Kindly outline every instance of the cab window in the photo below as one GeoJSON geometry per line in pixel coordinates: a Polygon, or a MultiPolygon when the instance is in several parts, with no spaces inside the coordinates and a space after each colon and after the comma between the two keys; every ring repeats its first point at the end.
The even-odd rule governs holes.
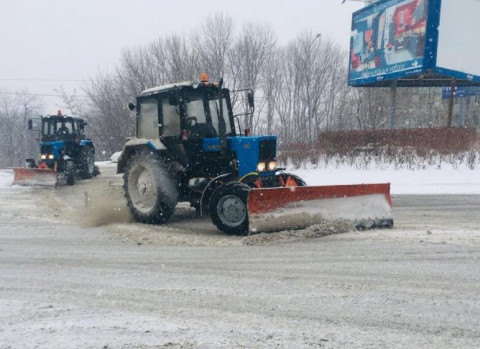
{"type": "Polygon", "coordinates": [[[203,99],[195,99],[197,100],[193,100],[189,101],[186,105],[187,109],[187,117],[196,117],[197,121],[197,123],[206,123],[206,116],[205,112],[203,99]]]}
{"type": "Polygon", "coordinates": [[[176,109],[177,107],[169,103],[168,99],[164,99],[162,102],[162,115],[163,121],[161,126],[162,130],[162,135],[167,137],[172,136],[180,136],[180,127],[181,129],[180,121],[180,117],[176,109]]]}
{"type": "Polygon", "coordinates": [[[138,133],[138,137],[155,139],[159,137],[158,106],[157,99],[149,99],[141,102],[138,117],[138,127],[137,131],[138,133]]]}

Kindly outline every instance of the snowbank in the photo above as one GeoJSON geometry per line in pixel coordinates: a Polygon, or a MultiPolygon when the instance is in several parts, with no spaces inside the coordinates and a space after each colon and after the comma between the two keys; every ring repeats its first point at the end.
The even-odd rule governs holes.
{"type": "Polygon", "coordinates": [[[388,182],[391,183],[391,194],[480,194],[480,169],[471,170],[465,167],[459,168],[446,168],[438,169],[432,168],[428,169],[416,170],[381,168],[372,168],[365,170],[344,166],[337,168],[320,168],[310,165],[303,169],[289,169],[289,171],[298,175],[306,181],[308,185],[333,185],[337,184],[374,183],[388,182]]]}
{"type": "MultiPolygon", "coordinates": [[[[338,167],[324,167],[309,165],[301,169],[288,168],[288,172],[295,173],[306,181],[308,185],[324,185],[391,182],[391,194],[480,194],[480,168],[472,170],[467,168],[466,166],[458,168],[448,168],[445,166],[441,169],[433,168],[418,170],[397,169],[387,168],[380,166],[366,170],[355,168],[345,165],[338,167]]],[[[0,172],[0,188],[10,186],[13,181],[13,170],[3,169],[0,172]]],[[[95,163],[101,167],[112,167],[117,165],[109,161],[95,163]]]]}
{"type": "Polygon", "coordinates": [[[13,171],[4,169],[5,170],[0,170],[0,188],[6,187],[10,186],[13,182],[13,171]]]}

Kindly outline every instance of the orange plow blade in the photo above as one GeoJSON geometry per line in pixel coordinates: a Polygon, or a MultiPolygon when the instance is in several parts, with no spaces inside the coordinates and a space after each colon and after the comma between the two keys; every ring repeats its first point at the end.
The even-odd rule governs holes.
{"type": "Polygon", "coordinates": [[[50,169],[28,168],[17,168],[13,168],[14,174],[14,178],[13,185],[36,186],[56,186],[58,182],[58,173],[55,171],[50,169]]]}
{"type": "Polygon", "coordinates": [[[247,208],[249,220],[249,233],[303,228],[329,220],[340,219],[352,221],[358,229],[363,229],[385,227],[393,227],[393,221],[391,211],[392,206],[389,183],[375,184],[290,187],[253,189],[249,192],[247,200],[247,208]]]}

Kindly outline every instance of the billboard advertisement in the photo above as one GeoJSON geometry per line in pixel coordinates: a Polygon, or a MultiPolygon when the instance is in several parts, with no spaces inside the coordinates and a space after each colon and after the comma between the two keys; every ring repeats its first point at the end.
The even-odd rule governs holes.
{"type": "Polygon", "coordinates": [[[379,2],[363,10],[357,11],[352,17],[352,29],[349,74],[349,83],[353,84],[357,81],[375,81],[420,73],[424,64],[425,41],[427,17],[428,0],[391,0],[379,2]]]}
{"type": "Polygon", "coordinates": [[[349,67],[348,84],[352,86],[372,86],[379,87],[390,86],[392,80],[396,80],[399,86],[449,86],[453,83],[457,85],[473,85],[480,86],[480,45],[478,45],[478,18],[480,18],[480,0],[381,0],[354,13],[352,19],[349,59],[349,67]]]}
{"type": "Polygon", "coordinates": [[[438,72],[450,75],[454,77],[462,78],[466,75],[467,79],[475,80],[474,76],[480,76],[480,51],[479,38],[480,0],[442,0],[441,4],[440,21],[438,29],[438,42],[436,68],[438,72]]]}

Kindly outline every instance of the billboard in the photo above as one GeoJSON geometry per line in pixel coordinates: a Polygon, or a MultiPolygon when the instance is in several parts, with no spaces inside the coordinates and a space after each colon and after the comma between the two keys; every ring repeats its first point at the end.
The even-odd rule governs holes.
{"type": "Polygon", "coordinates": [[[436,70],[441,73],[448,74],[460,78],[465,77],[460,73],[468,73],[473,81],[475,76],[480,76],[480,47],[478,43],[479,38],[480,0],[441,0],[441,6],[440,21],[438,29],[438,44],[436,66],[436,70]]]}
{"type": "Polygon", "coordinates": [[[352,27],[350,47],[348,84],[354,86],[389,86],[392,80],[396,80],[399,86],[449,86],[453,77],[474,84],[480,84],[480,50],[475,46],[477,30],[477,18],[480,18],[480,0],[461,0],[461,7],[458,0],[381,0],[354,13],[352,17],[352,27]]]}
{"type": "MultiPolygon", "coordinates": [[[[472,86],[456,86],[454,89],[454,97],[480,96],[480,87],[472,86]]],[[[443,87],[442,90],[442,97],[443,99],[447,99],[451,97],[451,87],[443,87]]]]}

